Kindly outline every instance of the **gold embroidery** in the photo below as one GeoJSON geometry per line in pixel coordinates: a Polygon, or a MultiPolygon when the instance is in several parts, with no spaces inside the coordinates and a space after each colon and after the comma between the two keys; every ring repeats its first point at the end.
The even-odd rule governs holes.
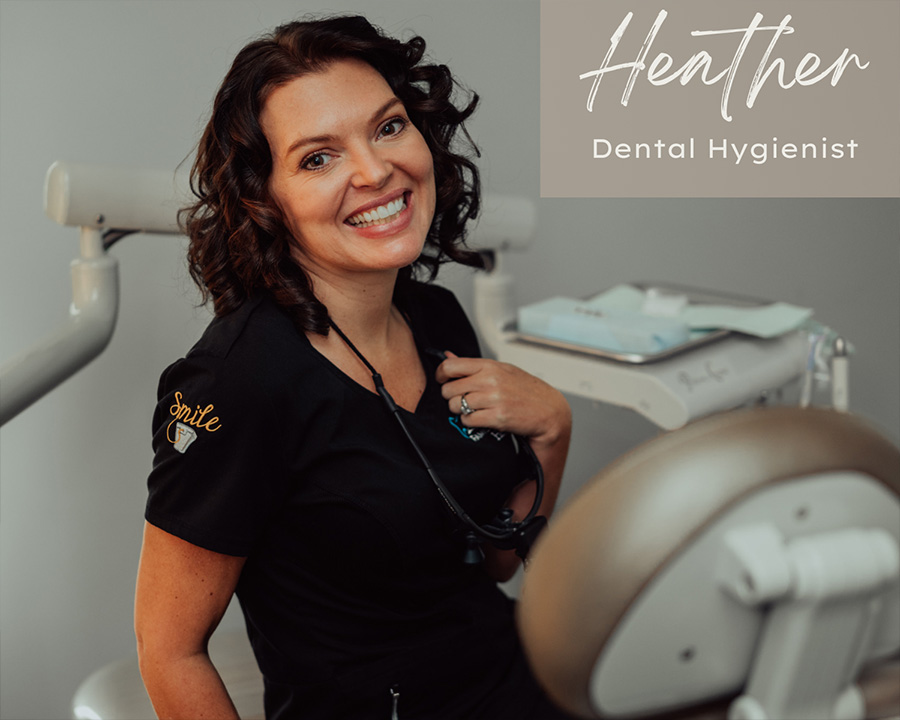
{"type": "Polygon", "coordinates": [[[170,408],[170,414],[174,417],[167,428],[167,439],[174,444],[180,440],[182,432],[176,425],[176,436],[174,440],[171,435],[172,424],[180,423],[213,432],[222,428],[220,420],[216,415],[206,420],[206,416],[214,410],[214,404],[209,404],[203,408],[198,404],[193,410],[191,406],[182,402],[183,394],[179,391],[175,391],[175,402],[170,408]]]}

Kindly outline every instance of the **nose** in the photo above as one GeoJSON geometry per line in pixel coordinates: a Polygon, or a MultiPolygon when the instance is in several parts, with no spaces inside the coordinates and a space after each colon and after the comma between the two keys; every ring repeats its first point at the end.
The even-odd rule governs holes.
{"type": "Polygon", "coordinates": [[[372,187],[377,188],[383,186],[390,177],[393,171],[393,165],[381,150],[368,144],[357,149],[354,159],[352,181],[355,187],[372,187]]]}

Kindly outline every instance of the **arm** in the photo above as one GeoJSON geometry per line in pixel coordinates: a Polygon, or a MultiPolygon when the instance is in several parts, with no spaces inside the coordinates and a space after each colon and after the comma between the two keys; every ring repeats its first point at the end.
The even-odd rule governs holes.
{"type": "Polygon", "coordinates": [[[235,720],[239,717],[224,686],[207,653],[207,642],[224,614],[236,586],[245,558],[220,554],[197,547],[146,522],[136,588],[135,623],[140,671],[158,718],[186,719],[217,718],[235,720]]]}
{"type": "MultiPolygon", "coordinates": [[[[545,489],[539,513],[549,517],[554,507],[559,491],[571,436],[571,410],[562,393],[546,383],[512,365],[482,358],[459,358],[448,352],[447,359],[438,368],[436,378],[442,385],[442,393],[452,413],[460,414],[463,394],[474,412],[460,417],[466,427],[482,427],[515,433],[527,439],[541,464],[544,473],[545,489]]],[[[513,551],[501,551],[485,547],[489,572],[500,581],[510,579],[520,562],[513,551]]],[[[531,507],[536,485],[530,481],[516,488],[508,502],[516,519],[522,519],[531,507]]]]}

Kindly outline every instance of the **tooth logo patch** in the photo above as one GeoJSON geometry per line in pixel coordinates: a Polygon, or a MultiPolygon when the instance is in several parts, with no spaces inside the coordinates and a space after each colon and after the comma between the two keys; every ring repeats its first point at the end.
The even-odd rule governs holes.
{"type": "Polygon", "coordinates": [[[193,408],[188,404],[182,401],[183,395],[179,390],[174,395],[175,402],[170,408],[170,414],[173,418],[167,428],[167,438],[175,447],[178,452],[185,453],[187,449],[198,437],[198,430],[205,430],[209,432],[215,432],[222,427],[218,416],[208,417],[214,410],[214,404],[209,404],[204,407],[197,405],[193,408]]]}
{"type": "Polygon", "coordinates": [[[451,426],[455,428],[461,435],[467,439],[477,442],[487,436],[493,437],[495,440],[500,441],[506,436],[506,433],[495,430],[490,430],[482,428],[469,428],[462,425],[460,416],[450,416],[448,419],[451,426]]]}
{"type": "Polygon", "coordinates": [[[176,422],[175,433],[175,438],[173,444],[175,449],[182,454],[186,452],[187,448],[196,440],[197,436],[196,431],[180,422],[176,422]]]}

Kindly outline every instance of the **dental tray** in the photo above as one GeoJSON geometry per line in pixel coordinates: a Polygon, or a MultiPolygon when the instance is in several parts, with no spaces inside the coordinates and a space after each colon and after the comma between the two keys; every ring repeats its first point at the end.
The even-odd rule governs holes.
{"type": "MultiPolygon", "coordinates": [[[[711,344],[738,333],[728,329],[721,329],[702,332],[694,332],[686,341],[657,352],[621,352],[606,350],[565,341],[519,332],[516,325],[513,329],[517,340],[526,343],[559,349],[628,364],[642,364],[658,362],[705,345],[711,344]]],[[[671,284],[644,282],[636,282],[627,284],[645,293],[652,288],[669,295],[686,297],[689,305],[725,305],[737,308],[758,308],[771,304],[768,301],[671,284]]],[[[602,293],[583,299],[587,303],[602,293]]]]}

